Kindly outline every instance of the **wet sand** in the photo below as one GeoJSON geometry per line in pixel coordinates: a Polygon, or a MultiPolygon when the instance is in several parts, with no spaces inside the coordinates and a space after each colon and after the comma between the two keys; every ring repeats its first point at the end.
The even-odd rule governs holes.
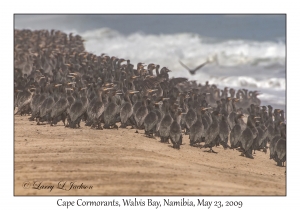
{"type": "Polygon", "coordinates": [[[186,134],[183,138],[183,144],[180,150],[173,149],[170,144],[159,143],[159,138],[155,139],[144,137],[144,131],[137,133],[132,129],[96,130],[85,126],[81,122],[81,128],[77,129],[65,128],[61,122],[56,126],[44,125],[38,125],[34,122],[27,121],[29,116],[15,116],[14,139],[14,195],[21,195],[286,195],[286,167],[277,167],[275,161],[269,159],[269,153],[257,152],[253,159],[242,157],[238,151],[229,149],[224,150],[222,145],[213,149],[219,154],[204,152],[208,149],[202,149],[189,146],[189,140],[186,134]]]}

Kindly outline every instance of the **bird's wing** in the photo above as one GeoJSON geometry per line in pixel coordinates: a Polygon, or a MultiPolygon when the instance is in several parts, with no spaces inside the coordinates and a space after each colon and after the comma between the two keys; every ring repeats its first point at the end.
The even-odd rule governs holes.
{"type": "Polygon", "coordinates": [[[208,61],[205,62],[198,66],[194,69],[193,70],[188,68],[187,66],[180,61],[178,62],[185,68],[190,71],[190,73],[194,74],[195,72],[205,66],[208,62],[208,61]]]}
{"type": "Polygon", "coordinates": [[[207,60],[206,62],[205,62],[194,69],[194,71],[196,71],[205,66],[208,62],[207,60]]]}
{"type": "Polygon", "coordinates": [[[192,70],[190,69],[184,64],[179,60],[179,63],[185,68],[190,71],[192,70]]]}

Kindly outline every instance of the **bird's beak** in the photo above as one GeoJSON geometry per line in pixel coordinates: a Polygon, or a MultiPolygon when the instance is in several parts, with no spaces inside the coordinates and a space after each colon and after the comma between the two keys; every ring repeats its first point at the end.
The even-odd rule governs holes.
{"type": "Polygon", "coordinates": [[[139,91],[129,91],[130,95],[131,94],[139,93],[139,91]]]}

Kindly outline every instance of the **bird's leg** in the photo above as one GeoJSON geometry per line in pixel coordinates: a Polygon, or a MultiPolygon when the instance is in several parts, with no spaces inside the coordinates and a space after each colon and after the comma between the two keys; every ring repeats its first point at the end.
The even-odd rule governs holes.
{"type": "Polygon", "coordinates": [[[267,153],[267,149],[265,148],[263,148],[263,152],[266,154],[267,153]]]}
{"type": "Polygon", "coordinates": [[[115,127],[118,131],[118,127],[115,123],[113,126],[114,129],[115,127]]]}
{"type": "Polygon", "coordinates": [[[126,128],[126,123],[121,123],[120,128],[126,128]]]}
{"type": "Polygon", "coordinates": [[[219,152],[216,152],[211,148],[210,147],[211,152],[217,154],[219,152]]]}
{"type": "Polygon", "coordinates": [[[160,134],[158,130],[156,133],[155,131],[155,136],[158,137],[160,137],[160,134]]]}
{"type": "Polygon", "coordinates": [[[247,158],[254,159],[254,158],[251,153],[250,154],[248,150],[246,153],[245,151],[245,155],[247,158]]]}
{"type": "Polygon", "coordinates": [[[99,130],[103,130],[102,125],[101,127],[101,122],[98,122],[98,128],[99,130]]]}

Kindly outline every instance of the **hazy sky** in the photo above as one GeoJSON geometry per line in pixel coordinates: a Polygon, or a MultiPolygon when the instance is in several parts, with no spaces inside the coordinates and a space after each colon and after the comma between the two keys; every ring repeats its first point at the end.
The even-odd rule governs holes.
{"type": "Polygon", "coordinates": [[[160,34],[187,33],[185,32],[201,34],[202,36],[226,39],[239,39],[264,40],[273,40],[277,38],[286,38],[286,15],[15,15],[15,28],[46,29],[73,30],[80,32],[106,27],[116,30],[126,35],[139,31],[148,34],[160,34]]]}

